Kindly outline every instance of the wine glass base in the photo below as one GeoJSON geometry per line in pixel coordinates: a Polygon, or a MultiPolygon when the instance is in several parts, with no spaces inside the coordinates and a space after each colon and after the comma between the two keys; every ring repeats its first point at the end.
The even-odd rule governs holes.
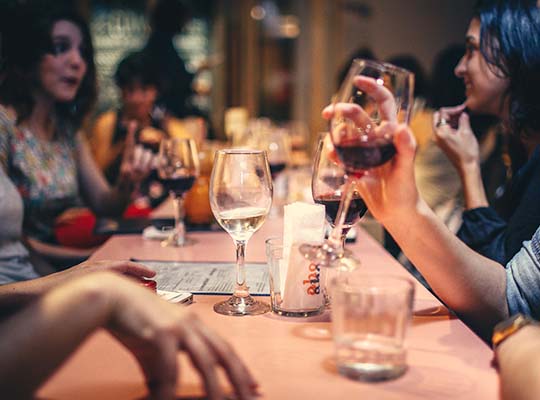
{"type": "Polygon", "coordinates": [[[270,311],[270,306],[266,303],[254,300],[252,296],[241,297],[233,295],[228,299],[213,306],[215,312],[220,314],[234,316],[257,315],[266,313],[270,311]]]}
{"type": "Polygon", "coordinates": [[[178,239],[174,237],[170,237],[160,242],[161,243],[161,247],[183,247],[192,245],[198,242],[197,241],[197,240],[190,238],[185,237],[183,241],[176,240],[178,239]]]}
{"type": "Polygon", "coordinates": [[[299,248],[300,253],[307,259],[311,261],[317,262],[319,266],[330,267],[330,268],[335,266],[337,261],[345,257],[351,257],[352,253],[348,249],[338,248],[334,247],[330,242],[324,241],[322,244],[304,243],[299,248]]]}

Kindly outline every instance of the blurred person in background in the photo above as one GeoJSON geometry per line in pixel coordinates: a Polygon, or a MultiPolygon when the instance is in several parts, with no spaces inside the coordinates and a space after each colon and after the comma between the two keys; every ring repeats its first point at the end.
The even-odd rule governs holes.
{"type": "Polygon", "coordinates": [[[157,105],[163,108],[169,113],[179,118],[202,114],[192,103],[194,94],[193,83],[195,75],[187,71],[185,62],[178,53],[174,45],[174,37],[181,32],[192,17],[190,8],[181,0],[157,0],[150,10],[149,20],[151,32],[146,44],[142,50],[152,62],[158,84],[158,92],[157,105]]]}
{"type": "Polygon", "coordinates": [[[492,6],[492,11],[480,13],[479,17],[472,20],[466,38],[466,51],[455,69],[455,74],[465,82],[466,100],[462,105],[441,108],[434,116],[434,129],[437,142],[455,166],[462,180],[465,202],[465,210],[462,217],[463,221],[457,236],[473,249],[502,264],[508,263],[521,247],[523,241],[530,239],[540,223],[540,113],[537,94],[540,87],[538,36],[540,38],[540,28],[537,20],[535,25],[525,24],[538,16],[537,2],[499,1],[478,2],[478,9],[485,10],[492,6]],[[519,145],[523,159],[513,156],[511,161],[521,166],[513,176],[498,211],[489,205],[482,178],[482,149],[474,133],[466,110],[476,114],[487,114],[502,120],[502,126],[510,141],[519,145]],[[510,25],[513,20],[519,21],[520,30],[510,25]]]}
{"type": "Polygon", "coordinates": [[[123,153],[130,123],[136,123],[136,138],[137,142],[157,153],[161,140],[167,136],[182,137],[188,136],[180,120],[159,112],[155,113],[155,102],[158,95],[158,86],[156,74],[152,67],[150,60],[141,52],[132,52],[121,60],[114,75],[114,80],[121,93],[121,104],[119,110],[110,110],[100,115],[94,124],[90,141],[92,151],[98,165],[103,171],[105,176],[110,184],[115,184],[118,178],[123,153]]]}
{"type": "MultiPolygon", "coordinates": [[[[187,131],[182,121],[155,107],[155,103],[158,96],[158,79],[152,63],[143,52],[132,52],[120,61],[114,76],[115,82],[121,93],[121,107],[117,110],[110,110],[100,115],[95,121],[90,139],[93,156],[110,184],[114,185],[118,180],[130,124],[135,124],[135,139],[137,143],[157,154],[161,140],[168,137],[176,137],[181,138],[190,136],[187,131]]],[[[140,186],[134,203],[126,210],[124,216],[141,216],[146,215],[165,198],[167,194],[156,180],[156,176],[151,175],[140,186]]]]}
{"type": "Polygon", "coordinates": [[[152,161],[152,153],[135,144],[133,129],[129,134],[117,182],[111,187],[93,160],[89,146],[80,128],[85,117],[93,105],[96,93],[96,82],[92,43],[86,22],[70,9],[59,9],[49,5],[45,7],[20,6],[12,16],[10,25],[3,28],[2,40],[4,55],[1,73],[0,92],[0,165],[16,186],[24,202],[24,233],[26,242],[32,250],[56,266],[72,265],[85,259],[91,252],[91,247],[100,239],[92,235],[92,215],[77,208],[86,204],[98,215],[116,215],[122,212],[130,200],[134,187],[148,175],[152,161]],[[59,238],[61,231],[65,240],[63,246],[59,238]]]}

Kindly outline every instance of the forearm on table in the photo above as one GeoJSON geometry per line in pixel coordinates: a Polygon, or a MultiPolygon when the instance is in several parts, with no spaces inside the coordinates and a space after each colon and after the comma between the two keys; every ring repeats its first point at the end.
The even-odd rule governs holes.
{"type": "Polygon", "coordinates": [[[78,165],[80,185],[85,199],[88,204],[97,215],[117,215],[121,214],[130,201],[131,194],[133,190],[133,184],[126,180],[121,178],[115,186],[110,186],[93,158],[86,142],[82,141],[79,145],[79,152],[78,165]]]}
{"type": "Polygon", "coordinates": [[[420,200],[415,208],[401,218],[395,217],[385,223],[386,227],[410,260],[421,272],[434,290],[449,307],[468,320],[482,327],[491,327],[507,315],[507,310],[505,290],[506,276],[503,267],[473,251],[457,238],[435,215],[424,201],[420,200]]]}
{"type": "Polygon", "coordinates": [[[36,239],[27,237],[25,241],[34,253],[50,261],[50,263],[54,263],[54,261],[61,262],[73,261],[75,263],[83,261],[91,255],[95,249],[93,248],[77,248],[46,243],[36,239]]]}
{"type": "Polygon", "coordinates": [[[95,281],[89,283],[80,281],[51,292],[41,299],[24,310],[0,324],[0,353],[2,357],[0,364],[0,392],[10,398],[30,398],[33,393],[93,330],[105,324],[109,317],[112,307],[109,295],[99,288],[95,281]]]}
{"type": "Polygon", "coordinates": [[[499,367],[501,387],[501,398],[504,400],[514,400],[535,399],[540,398],[540,381],[539,377],[540,365],[540,328],[536,326],[526,326],[502,342],[498,347],[496,351],[497,355],[497,363],[499,367]]]}
{"type": "Polygon", "coordinates": [[[16,312],[52,289],[66,281],[72,275],[63,271],[59,271],[46,276],[34,279],[2,285],[0,287],[0,319],[1,319],[16,312]]]}
{"type": "Polygon", "coordinates": [[[466,210],[481,207],[486,207],[489,205],[485,191],[482,178],[480,164],[473,162],[461,166],[458,170],[462,183],[464,194],[465,206],[466,210]]]}

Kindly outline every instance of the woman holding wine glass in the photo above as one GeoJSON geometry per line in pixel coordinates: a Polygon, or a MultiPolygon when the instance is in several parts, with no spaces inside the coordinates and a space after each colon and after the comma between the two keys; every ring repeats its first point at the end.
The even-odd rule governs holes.
{"type": "Polygon", "coordinates": [[[174,206],[175,224],[174,228],[169,238],[162,242],[162,246],[183,246],[194,243],[193,239],[188,239],[185,234],[184,213],[184,196],[190,190],[199,174],[199,164],[197,148],[194,139],[189,139],[174,138],[172,139],[165,139],[161,141],[158,162],[158,174],[161,182],[172,198],[174,206]]]}
{"type": "Polygon", "coordinates": [[[271,207],[273,190],[269,167],[265,151],[257,150],[240,149],[236,150],[218,150],[216,154],[210,185],[210,202],[212,210],[218,222],[231,236],[236,246],[236,285],[233,295],[227,300],[214,305],[214,309],[217,313],[236,316],[261,314],[269,311],[269,306],[252,298],[247,287],[244,261],[246,245],[251,236],[261,227],[271,207]]]}

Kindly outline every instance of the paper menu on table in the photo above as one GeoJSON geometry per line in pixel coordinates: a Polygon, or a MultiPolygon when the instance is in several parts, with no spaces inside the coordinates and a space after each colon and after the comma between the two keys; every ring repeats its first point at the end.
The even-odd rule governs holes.
{"type": "MultiPolygon", "coordinates": [[[[157,283],[158,290],[175,291],[186,291],[195,294],[233,294],[235,283],[235,267],[234,263],[222,262],[182,262],[166,261],[144,260],[135,260],[155,270],[157,274],[153,278],[157,283]]],[[[269,295],[269,274],[267,265],[264,263],[246,263],[246,281],[252,295],[269,295]]]]}

